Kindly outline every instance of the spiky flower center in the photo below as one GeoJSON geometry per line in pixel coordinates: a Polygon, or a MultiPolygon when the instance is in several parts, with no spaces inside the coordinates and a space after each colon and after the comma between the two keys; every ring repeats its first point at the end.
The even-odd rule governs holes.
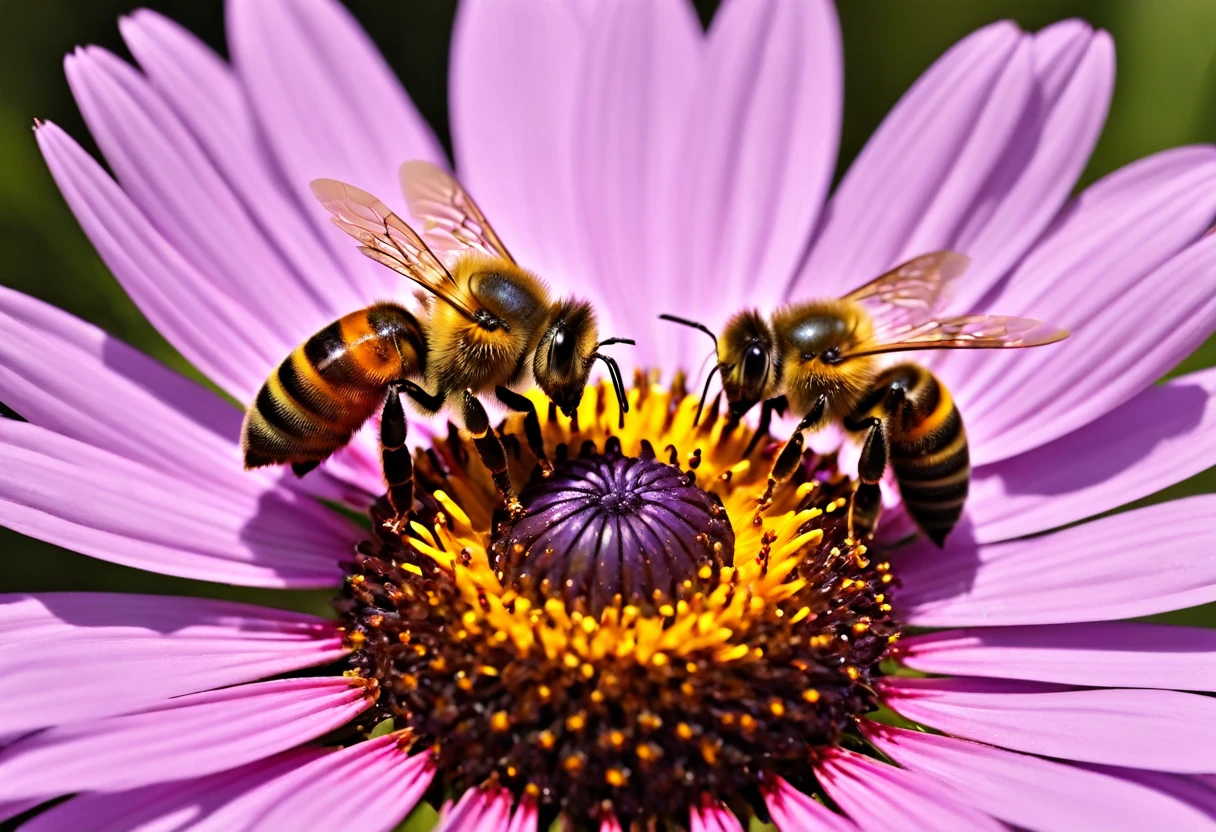
{"type": "Polygon", "coordinates": [[[543,478],[514,416],[501,429],[515,460],[511,470],[527,514],[514,522],[496,507],[494,488],[469,445],[457,435],[418,458],[423,505],[407,536],[387,533],[360,547],[339,604],[355,674],[379,683],[378,713],[431,749],[443,788],[452,794],[491,782],[579,823],[613,814],[622,821],[683,820],[706,793],[739,807],[752,803],[766,777],[806,780],[811,754],[841,742],[857,716],[873,709],[876,666],[898,633],[889,616],[890,573],[847,535],[844,512],[852,482],[836,474],[831,461],[809,457],[796,477],[759,506],[773,449],[740,458],[750,436],[742,427],[721,421],[691,425],[696,402],[644,383],[630,391],[631,419],[619,432],[604,389],[589,392],[574,424],[558,415],[542,427],[554,472],[543,478]]]}

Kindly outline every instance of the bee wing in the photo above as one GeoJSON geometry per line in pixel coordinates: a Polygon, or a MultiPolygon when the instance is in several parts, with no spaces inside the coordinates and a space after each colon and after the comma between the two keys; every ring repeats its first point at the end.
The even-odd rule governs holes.
{"type": "Polygon", "coordinates": [[[476,311],[452,276],[419,235],[374,195],[348,184],[333,179],[316,179],[309,184],[314,194],[332,215],[331,222],[361,243],[359,250],[367,256],[412,280],[472,318],[476,311]]]}
{"type": "Polygon", "coordinates": [[[951,283],[963,274],[971,260],[967,256],[953,251],[942,250],[919,256],[898,266],[846,295],[846,299],[865,303],[874,317],[876,326],[880,328],[897,328],[921,324],[931,319],[945,304],[949,298],[951,283]]]}
{"type": "Polygon", "coordinates": [[[886,330],[842,353],[841,360],[864,356],[901,351],[940,349],[1001,349],[1033,347],[1057,342],[1067,337],[1069,331],[1032,319],[1019,317],[971,315],[931,320],[914,325],[886,330]]]}
{"type": "Polygon", "coordinates": [[[515,261],[476,203],[455,178],[437,166],[425,161],[406,161],[399,170],[399,176],[411,215],[425,223],[424,232],[441,255],[447,257],[471,248],[485,255],[515,261]]]}

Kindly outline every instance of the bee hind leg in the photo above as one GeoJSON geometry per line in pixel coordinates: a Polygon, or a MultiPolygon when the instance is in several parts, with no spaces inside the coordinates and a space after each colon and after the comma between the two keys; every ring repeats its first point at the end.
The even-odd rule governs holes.
{"type": "Polygon", "coordinates": [[[406,444],[407,434],[407,423],[396,384],[389,386],[383,410],[380,441],[383,473],[387,484],[387,497],[394,514],[392,519],[384,526],[396,534],[401,534],[412,510],[414,487],[412,457],[406,444]]]}
{"type": "Polygon", "coordinates": [[[473,434],[474,444],[482,461],[490,471],[495,485],[501,496],[512,519],[517,519],[524,514],[524,510],[515,493],[509,477],[506,454],[503,444],[491,425],[488,414],[483,406],[470,389],[465,389],[462,399],[465,427],[473,434]]]}
{"type": "MultiPolygon", "coordinates": [[[[876,417],[868,417],[869,426],[858,463],[858,484],[851,498],[848,517],[850,536],[858,540],[873,533],[881,512],[881,496],[880,483],[888,463],[888,442],[883,421],[876,417]]],[[[846,427],[854,430],[865,429],[865,422],[859,423],[846,423],[846,427]]]]}
{"type": "Polygon", "coordinates": [[[525,414],[524,426],[525,434],[529,447],[541,468],[542,476],[547,477],[552,473],[553,467],[547,457],[544,447],[538,413],[532,401],[525,396],[503,386],[497,386],[496,395],[501,402],[513,410],[525,414]]]}

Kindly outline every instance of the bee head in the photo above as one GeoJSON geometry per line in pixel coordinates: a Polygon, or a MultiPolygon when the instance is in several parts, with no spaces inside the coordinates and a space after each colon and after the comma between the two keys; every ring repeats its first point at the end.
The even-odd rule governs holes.
{"type": "Polygon", "coordinates": [[[728,322],[724,330],[718,352],[723,387],[731,413],[735,418],[741,418],[757,403],[767,397],[779,380],[779,364],[772,330],[767,322],[755,310],[746,310],[735,315],[728,322]]]}
{"type": "Polygon", "coordinates": [[[623,425],[623,414],[629,410],[619,368],[613,359],[598,352],[599,347],[616,343],[634,344],[632,340],[615,338],[597,342],[597,327],[594,312],[588,302],[568,298],[556,304],[535,351],[533,361],[533,375],[538,385],[566,416],[571,417],[581,401],[594,362],[599,359],[607,365],[620,405],[623,425]]]}

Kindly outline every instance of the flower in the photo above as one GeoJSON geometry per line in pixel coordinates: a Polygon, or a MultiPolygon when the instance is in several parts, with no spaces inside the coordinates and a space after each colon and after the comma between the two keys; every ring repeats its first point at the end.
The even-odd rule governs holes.
{"type": "MultiPolygon", "coordinates": [[[[736,829],[754,811],[783,828],[1209,828],[1216,813],[1216,703],[1191,691],[1216,691],[1216,632],[1124,620],[1216,600],[1211,495],[1090,519],[1178,481],[1216,462],[1212,370],[1152,385],[1215,328],[1216,237],[1202,235],[1216,210],[1216,148],[1190,147],[1154,155],[1068,197],[1104,120],[1114,74],[1111,39],[1073,20],[1030,35],[1005,22],[981,29],[944,54],[900,101],[827,201],[841,108],[839,31],[827,2],[726,2],[705,37],[684,1],[587,5],[476,0],[462,4],[453,45],[452,116],[458,172],[523,263],[594,298],[616,329],[639,339],[638,366],[663,368],[668,386],[640,374],[627,427],[615,432],[602,387],[588,391],[576,425],[558,415],[543,424],[546,451],[562,464],[551,479],[529,480],[526,443],[512,457],[527,516],[496,520],[494,489],[459,432],[419,453],[420,502],[409,537],[366,531],[327,502],[384,512],[377,459],[365,437],[307,479],[240,469],[239,408],[82,322],[12,290],[0,292],[0,398],[28,421],[1,421],[0,523],[96,557],[161,573],[265,588],[342,588],[335,621],[210,600],[70,593],[8,596],[0,607],[0,816],[13,817],[58,796],[75,795],[31,816],[25,827],[391,828],[428,793],[444,800],[443,829],[533,829],[563,808],[608,830],[654,815],[699,829],[736,829]],[[718,323],[738,306],[843,292],[907,256],[945,246],[968,252],[975,263],[956,305],[1038,316],[1074,330],[1068,342],[1031,353],[953,355],[931,362],[965,413],[976,468],[966,517],[942,551],[922,542],[895,546],[910,528],[894,505],[870,546],[847,538],[848,466],[823,446],[761,512],[755,502],[771,448],[742,459],[746,436],[722,419],[695,426],[680,375],[704,346],[652,319],[666,309],[718,323]]],[[[57,126],[40,123],[36,138],[65,197],[110,269],[166,338],[230,397],[248,402],[269,370],[312,330],[401,287],[329,229],[305,190],[313,177],[336,176],[391,199],[398,163],[413,157],[444,163],[436,142],[361,30],[330,0],[231,0],[231,68],[168,19],[138,11],[120,25],[142,72],[93,46],[68,56],[67,77],[117,183],[57,126]]]]}

